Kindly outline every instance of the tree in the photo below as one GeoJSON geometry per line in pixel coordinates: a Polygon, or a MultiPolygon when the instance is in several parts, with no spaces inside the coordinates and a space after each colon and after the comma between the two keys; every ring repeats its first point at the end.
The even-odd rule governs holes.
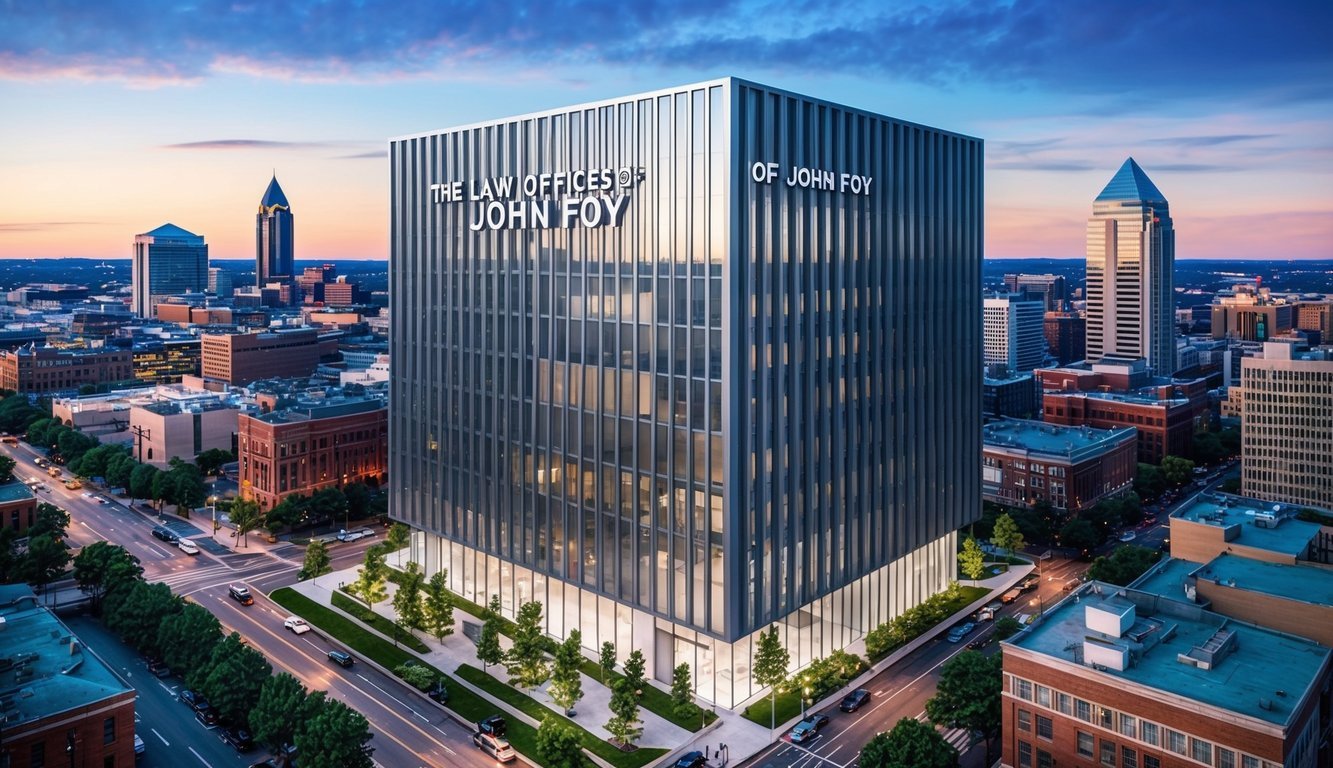
{"type": "Polygon", "coordinates": [[[987,656],[975,651],[965,651],[947,662],[941,668],[935,696],[926,701],[926,713],[932,722],[948,727],[980,732],[986,740],[988,756],[992,739],[999,734],[1001,724],[1002,658],[1000,654],[987,656]]]}
{"type": "Polygon", "coordinates": [[[958,765],[958,753],[935,728],[914,718],[906,717],[900,720],[890,732],[877,734],[863,747],[859,759],[859,768],[953,768],[958,765]]]}
{"type": "Polygon", "coordinates": [[[115,632],[125,641],[147,656],[157,658],[161,655],[157,640],[159,626],[163,619],[180,611],[184,602],[173,594],[166,584],[159,582],[150,584],[143,581],[136,581],[121,601],[112,602],[109,598],[103,606],[109,610],[104,611],[104,619],[108,628],[115,632]]]}
{"type": "Polygon", "coordinates": [[[1239,429],[1234,427],[1228,427],[1218,431],[1218,436],[1227,457],[1233,457],[1241,454],[1241,433],[1239,429]]]}
{"type": "Polygon", "coordinates": [[[422,607],[423,611],[424,629],[442,643],[444,637],[453,634],[454,618],[453,614],[454,608],[447,589],[448,577],[447,568],[434,573],[427,583],[422,607]]]}
{"type": "Polygon", "coordinates": [[[7,483],[13,479],[13,471],[16,465],[15,460],[5,455],[0,455],[0,484],[7,483]]]}
{"type": "Polygon", "coordinates": [[[202,474],[198,467],[173,457],[169,463],[169,469],[165,474],[170,480],[169,486],[172,496],[167,500],[177,505],[179,515],[188,516],[188,511],[203,505],[206,499],[207,493],[202,474]]]}
{"type": "Polygon", "coordinates": [[[477,643],[477,659],[482,662],[484,670],[493,664],[500,664],[505,657],[499,642],[501,617],[500,612],[501,605],[498,595],[493,595],[489,603],[477,643]]]}
{"type": "Polygon", "coordinates": [[[437,675],[435,671],[428,667],[409,661],[395,668],[394,673],[406,682],[421,691],[429,690],[437,681],[437,675]]]}
{"type": "Polygon", "coordinates": [[[635,648],[627,658],[623,666],[623,675],[625,680],[630,683],[631,688],[637,696],[641,696],[643,690],[647,684],[645,672],[646,661],[641,650],[635,648]]]}
{"type": "Polygon", "coordinates": [[[197,686],[208,698],[223,720],[233,722],[244,722],[248,712],[257,705],[265,682],[272,676],[272,669],[262,654],[243,644],[239,635],[234,632],[221,642],[215,644],[203,678],[197,681],[197,686]]]}
{"type": "Polygon", "coordinates": [[[306,690],[298,680],[286,672],[282,672],[263,681],[258,699],[248,715],[247,721],[254,739],[271,751],[276,752],[286,745],[294,743],[297,720],[293,715],[303,711],[307,695],[306,690]]]}
{"type": "Polygon", "coordinates": [[[512,636],[512,646],[504,658],[511,685],[532,690],[543,684],[551,675],[545,652],[546,643],[542,630],[542,604],[537,601],[528,601],[519,606],[512,636]]]}
{"type": "Polygon", "coordinates": [[[142,576],[143,571],[139,560],[122,547],[105,541],[97,541],[82,548],[73,561],[74,578],[80,589],[89,595],[93,610],[100,610],[102,600],[106,593],[120,583],[130,582],[142,576]]]}
{"type": "Polygon", "coordinates": [[[223,465],[235,459],[231,451],[218,448],[213,448],[201,452],[196,455],[194,463],[203,475],[218,475],[223,465]]]}
{"type": "Polygon", "coordinates": [[[1195,464],[1190,460],[1175,456],[1164,456],[1160,466],[1167,483],[1173,487],[1180,487],[1191,481],[1195,464]]]}
{"type": "Polygon", "coordinates": [[[599,655],[599,668],[601,672],[601,681],[604,685],[607,679],[613,671],[616,663],[616,648],[613,642],[607,641],[601,645],[599,655]]]}
{"type": "Polygon", "coordinates": [[[305,506],[309,518],[317,522],[326,521],[331,523],[342,517],[346,523],[348,514],[348,507],[346,499],[342,491],[335,487],[327,487],[314,492],[305,506]]]}
{"type": "Polygon", "coordinates": [[[698,708],[694,701],[693,688],[689,663],[683,663],[674,668],[672,680],[671,697],[673,704],[673,713],[682,718],[696,715],[698,708]]]}
{"type": "Polygon", "coordinates": [[[1100,538],[1097,532],[1088,521],[1080,518],[1072,520],[1062,527],[1059,534],[1060,541],[1063,546],[1081,550],[1085,552],[1100,543],[1100,538]]]}
{"type": "Polygon", "coordinates": [[[296,733],[295,740],[302,765],[323,766],[338,766],[342,768],[371,768],[374,764],[371,758],[373,750],[368,744],[371,737],[367,721],[364,716],[339,701],[323,699],[323,703],[296,733]]]}
{"type": "Polygon", "coordinates": [[[271,534],[276,535],[286,527],[296,525],[306,519],[308,513],[306,507],[308,500],[303,494],[295,494],[285,497],[264,515],[264,527],[271,534]]]}
{"type": "Polygon", "coordinates": [[[150,499],[155,499],[154,492],[154,487],[157,483],[156,478],[162,472],[155,467],[147,464],[139,464],[131,471],[128,488],[131,498],[150,499]]]}
{"type": "Polygon", "coordinates": [[[377,548],[373,547],[366,550],[363,567],[359,568],[357,579],[351,584],[347,586],[347,590],[358,597],[365,603],[368,610],[373,608],[374,604],[383,600],[387,595],[385,584],[388,571],[384,556],[377,548]]]}
{"type": "Polygon", "coordinates": [[[410,527],[402,523],[394,523],[390,528],[386,537],[386,545],[389,551],[396,551],[407,545],[410,541],[411,531],[410,527]]]}
{"type": "Polygon", "coordinates": [[[235,529],[235,537],[241,546],[248,544],[248,533],[259,525],[261,521],[261,514],[259,505],[255,500],[244,498],[238,498],[232,504],[228,513],[229,519],[235,529]]]}
{"type": "Polygon", "coordinates": [[[1012,516],[1006,513],[999,516],[996,520],[991,541],[995,546],[1007,551],[1012,554],[1025,546],[1024,536],[1012,516]]]}
{"type": "Polygon", "coordinates": [[[995,620],[994,631],[994,636],[997,641],[1006,639],[1022,629],[1022,625],[1014,616],[1004,616],[995,620]]]}
{"type": "Polygon", "coordinates": [[[162,649],[162,660],[184,679],[189,679],[199,670],[208,664],[215,646],[222,642],[223,637],[220,623],[213,614],[199,605],[191,603],[183,606],[181,611],[163,618],[157,630],[157,646],[162,649]]]}
{"type": "Polygon", "coordinates": [[[1226,449],[1218,435],[1211,432],[1204,431],[1195,433],[1191,442],[1191,457],[1200,465],[1213,465],[1225,458],[1228,454],[1226,449]]]}
{"type": "Polygon", "coordinates": [[[761,631],[758,636],[758,641],[753,660],[753,678],[759,685],[770,689],[770,729],[775,728],[776,700],[777,689],[786,680],[790,659],[789,653],[779,638],[777,627],[773,624],[767,633],[761,631]]]}
{"type": "Polygon", "coordinates": [[[63,574],[71,559],[69,545],[61,538],[57,538],[52,532],[29,537],[28,548],[22,571],[24,580],[36,587],[40,590],[57,579],[63,574]]]}
{"type": "Polygon", "coordinates": [[[603,727],[618,741],[626,745],[632,745],[642,734],[641,722],[638,717],[639,704],[636,692],[628,680],[621,678],[612,684],[612,694],[609,704],[612,717],[603,727]]]}
{"type": "Polygon", "coordinates": [[[123,450],[114,454],[107,460],[104,472],[104,479],[109,486],[117,488],[128,488],[132,474],[138,463],[125,451],[123,450]]]}
{"type": "Polygon", "coordinates": [[[409,630],[420,629],[424,626],[424,612],[420,593],[426,580],[419,564],[410,560],[406,566],[393,599],[393,605],[399,625],[409,630]]]}
{"type": "Polygon", "coordinates": [[[1151,464],[1140,462],[1137,466],[1137,470],[1134,482],[1134,490],[1141,498],[1150,499],[1156,499],[1166,490],[1166,482],[1165,477],[1160,468],[1151,464]]]}
{"type": "Polygon", "coordinates": [[[551,673],[551,683],[547,690],[554,702],[568,714],[583,696],[580,668],[581,656],[581,632],[577,629],[573,629],[568,636],[556,649],[554,662],[551,673]]]}
{"type": "Polygon", "coordinates": [[[371,493],[368,487],[364,483],[356,482],[344,486],[342,490],[347,503],[348,516],[352,518],[361,519],[365,518],[370,505],[371,493]]]}
{"type": "Polygon", "coordinates": [[[312,539],[308,545],[304,557],[303,566],[298,575],[298,579],[315,579],[331,570],[331,560],[327,546],[323,541],[312,539]]]}
{"type": "Polygon", "coordinates": [[[969,536],[964,539],[963,546],[958,558],[961,570],[967,577],[975,582],[981,578],[985,573],[984,553],[975,539],[969,536]]]}
{"type": "Polygon", "coordinates": [[[68,512],[52,504],[43,502],[37,505],[34,523],[25,531],[29,537],[48,535],[56,539],[64,539],[70,523],[70,516],[68,512]]]}
{"type": "Polygon", "coordinates": [[[1101,581],[1123,586],[1127,585],[1147,571],[1160,557],[1160,552],[1145,547],[1134,545],[1120,545],[1113,550],[1110,556],[1098,556],[1093,562],[1087,573],[1090,579],[1101,581]]]}
{"type": "Polygon", "coordinates": [[[538,753],[543,758],[542,763],[547,768],[581,768],[584,764],[580,736],[575,729],[562,723],[559,718],[549,716],[544,718],[537,731],[535,739],[538,753]]]}

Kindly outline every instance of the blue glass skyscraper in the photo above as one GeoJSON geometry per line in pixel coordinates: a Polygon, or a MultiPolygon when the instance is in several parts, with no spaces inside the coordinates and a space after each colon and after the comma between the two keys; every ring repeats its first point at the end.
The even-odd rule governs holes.
{"type": "Polygon", "coordinates": [[[291,282],[294,278],[294,217],[286,197],[274,175],[261,200],[256,220],[256,285],[261,288],[272,282],[291,282]]]}

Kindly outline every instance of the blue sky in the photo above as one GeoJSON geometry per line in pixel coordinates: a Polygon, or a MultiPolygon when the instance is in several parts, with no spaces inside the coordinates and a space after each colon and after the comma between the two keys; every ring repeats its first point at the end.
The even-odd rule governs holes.
{"type": "Polygon", "coordinates": [[[0,257],[61,256],[128,257],[132,236],[169,221],[206,236],[214,258],[253,257],[253,211],[275,169],[296,213],[298,259],[387,257],[387,137],[730,75],[734,75],[982,138],[987,142],[987,257],[1080,256],[1090,202],[1127,155],[1135,157],[1171,201],[1180,258],[1333,258],[1333,2],[1078,3],[1038,0],[1007,3],[619,2],[195,2],[0,2],[0,240],[0,257]]]}

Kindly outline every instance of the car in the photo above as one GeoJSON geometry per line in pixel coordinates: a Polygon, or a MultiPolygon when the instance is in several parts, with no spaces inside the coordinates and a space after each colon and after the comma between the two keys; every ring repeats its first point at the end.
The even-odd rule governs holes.
{"type": "Polygon", "coordinates": [[[701,751],[696,750],[683,754],[674,764],[674,768],[701,768],[706,765],[706,755],[701,751]]]}
{"type": "Polygon", "coordinates": [[[284,628],[290,630],[296,635],[300,635],[310,631],[312,629],[305,620],[296,616],[289,616],[284,621],[284,628]]]}
{"type": "Polygon", "coordinates": [[[345,668],[350,667],[354,664],[354,658],[349,654],[340,650],[329,650],[327,656],[330,660],[345,668]]]}
{"type": "Polygon", "coordinates": [[[978,637],[968,642],[967,647],[968,649],[977,650],[984,648],[989,642],[989,638],[985,636],[978,636],[978,637]]]}
{"type": "Polygon", "coordinates": [[[210,706],[196,709],[195,714],[196,719],[207,728],[212,728],[218,726],[218,716],[217,711],[210,706]]]}
{"type": "Polygon", "coordinates": [[[336,537],[337,540],[341,542],[351,542],[356,541],[364,537],[366,535],[359,530],[355,531],[340,530],[336,537]]]}
{"type": "Polygon", "coordinates": [[[476,746],[499,762],[512,762],[516,757],[516,753],[508,741],[502,737],[486,733],[478,732],[473,734],[472,740],[476,746]]]}
{"type": "Polygon", "coordinates": [[[978,610],[974,616],[974,619],[979,622],[984,621],[993,621],[995,616],[995,612],[991,607],[987,606],[978,610]]]}
{"type": "Polygon", "coordinates": [[[962,641],[976,626],[971,622],[966,622],[955,627],[948,633],[947,640],[951,643],[957,643],[962,641]]]}
{"type": "Polygon", "coordinates": [[[1124,542],[1128,542],[1133,541],[1136,537],[1136,533],[1131,530],[1125,530],[1119,537],[1119,541],[1124,542]]]}
{"type": "Polygon", "coordinates": [[[1015,587],[1004,593],[1001,597],[1001,602],[1005,604],[1009,604],[1014,602],[1021,596],[1022,592],[1021,588],[1015,587]]]}
{"type": "Polygon", "coordinates": [[[159,678],[164,678],[170,676],[171,672],[170,667],[160,660],[150,659],[147,665],[148,671],[155,676],[159,678]]]}
{"type": "Polygon", "coordinates": [[[137,757],[144,754],[146,750],[145,743],[141,737],[136,733],[134,737],[134,753],[137,757]]]}
{"type": "Polygon", "coordinates": [[[822,727],[828,724],[829,718],[826,714],[812,713],[797,723],[790,732],[789,737],[792,742],[800,743],[814,737],[822,727]]]}
{"type": "Polygon", "coordinates": [[[427,696],[432,700],[441,704],[447,704],[449,700],[449,691],[442,679],[437,681],[431,688],[426,691],[427,696]]]}
{"type": "Polygon", "coordinates": [[[839,705],[839,709],[844,712],[854,712],[869,701],[871,694],[867,689],[857,689],[845,696],[839,705]]]}
{"type": "Polygon", "coordinates": [[[504,737],[507,733],[507,721],[501,716],[497,715],[493,715],[477,723],[478,732],[491,735],[498,737],[504,737]]]}
{"type": "Polygon", "coordinates": [[[184,553],[188,555],[197,555],[200,551],[198,546],[191,540],[182,538],[177,541],[178,548],[184,553]]]}
{"type": "Polygon", "coordinates": [[[1040,586],[1041,580],[1039,576],[1032,574],[1025,578],[1017,587],[1024,593],[1035,590],[1040,586]]]}
{"type": "Polygon", "coordinates": [[[192,709],[198,709],[201,702],[203,706],[209,706],[208,702],[201,694],[189,689],[182,689],[178,695],[178,700],[185,704],[192,709]]]}
{"type": "Polygon", "coordinates": [[[254,603],[253,597],[246,586],[238,584],[231,584],[228,588],[229,595],[243,606],[248,606],[254,603]]]}
{"type": "Polygon", "coordinates": [[[222,741],[233,747],[238,752],[242,753],[251,751],[254,747],[253,739],[249,731],[242,727],[233,726],[220,729],[219,735],[222,741]]]}
{"type": "Polygon", "coordinates": [[[174,543],[180,538],[171,530],[163,526],[157,526],[152,529],[152,535],[160,540],[170,543],[174,543]]]}
{"type": "Polygon", "coordinates": [[[1062,591],[1067,592],[1071,592],[1077,589],[1081,583],[1081,580],[1074,578],[1075,579],[1070,579],[1065,582],[1062,587],[1062,591]]]}

